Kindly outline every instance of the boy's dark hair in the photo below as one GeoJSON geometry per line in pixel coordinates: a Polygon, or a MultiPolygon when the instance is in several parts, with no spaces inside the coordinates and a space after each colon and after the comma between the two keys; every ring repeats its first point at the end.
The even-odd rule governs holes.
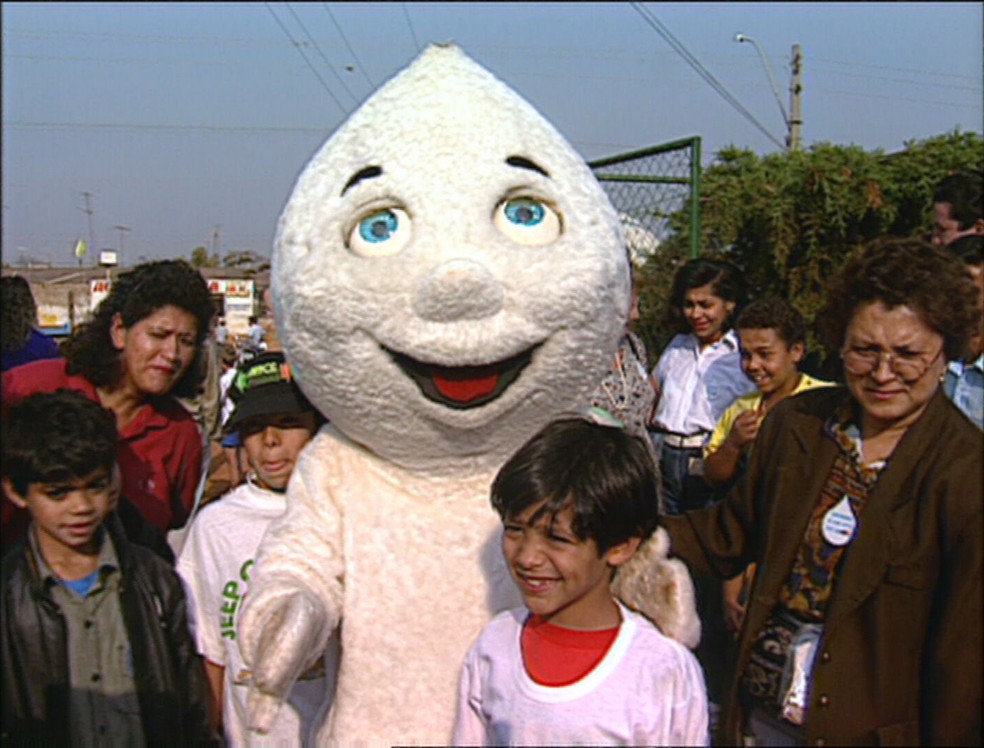
{"type": "Polygon", "coordinates": [[[600,554],[633,537],[648,538],[658,523],[657,479],[652,459],[640,439],[619,428],[599,425],[580,418],[572,417],[557,420],[547,425],[516,452],[498,472],[491,488],[491,503],[504,521],[522,514],[528,507],[544,502],[531,521],[535,523],[546,515],[551,519],[568,505],[574,512],[573,531],[582,540],[595,539],[600,554]]]}
{"type": "Polygon", "coordinates": [[[128,328],[166,306],[172,305],[189,313],[196,318],[197,326],[195,359],[169,393],[176,397],[195,397],[205,374],[202,344],[209,332],[214,309],[208,287],[200,272],[183,260],[164,260],[145,263],[119,275],[114,281],[107,297],[100,303],[91,319],[77,327],[62,346],[70,374],[81,374],[98,387],[113,387],[123,378],[123,372],[118,352],[112,344],[110,334],[114,316],[119,313],[124,326],[128,328]]]}
{"type": "Polygon", "coordinates": [[[939,182],[934,192],[933,199],[935,203],[948,203],[950,207],[950,217],[956,221],[960,230],[966,230],[970,228],[984,216],[984,201],[982,201],[982,182],[984,182],[984,174],[978,171],[964,170],[948,175],[939,182]]]}
{"type": "Polygon", "coordinates": [[[750,303],[738,316],[735,323],[735,329],[772,329],[776,331],[777,336],[783,340],[788,348],[797,343],[806,343],[806,323],[798,309],[786,300],[776,297],[766,297],[750,303]]]}
{"type": "Polygon", "coordinates": [[[114,414],[76,390],[60,389],[54,392],[43,392],[30,395],[17,404],[9,406],[2,424],[2,474],[9,479],[19,494],[26,495],[31,484],[64,482],[85,476],[103,467],[110,474],[117,458],[118,436],[114,414]]]}
{"type": "MultiPolygon", "coordinates": [[[[674,275],[670,296],[664,316],[664,324],[674,332],[683,333],[691,332],[683,312],[686,292],[709,284],[713,294],[725,300],[735,302],[735,309],[731,316],[731,321],[745,303],[747,291],[740,269],[732,263],[714,259],[700,258],[689,261],[679,268],[674,275]]],[[[730,319],[724,326],[725,331],[731,328],[730,319]]]]}
{"type": "Polygon", "coordinates": [[[972,234],[959,237],[946,246],[946,250],[950,252],[963,261],[965,265],[978,266],[984,265],[984,235],[980,234],[972,234]]]}

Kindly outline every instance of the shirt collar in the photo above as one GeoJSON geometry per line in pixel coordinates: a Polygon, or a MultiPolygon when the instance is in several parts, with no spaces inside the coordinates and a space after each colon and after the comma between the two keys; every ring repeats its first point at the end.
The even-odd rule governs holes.
{"type": "MultiPolygon", "coordinates": [[[[38,576],[45,590],[60,582],[60,578],[51,568],[41,552],[36,535],[37,529],[33,522],[27,534],[30,548],[37,564],[38,576]]],[[[102,572],[101,577],[120,568],[118,558],[113,544],[104,525],[99,531],[101,536],[97,568],[102,572]]]]}

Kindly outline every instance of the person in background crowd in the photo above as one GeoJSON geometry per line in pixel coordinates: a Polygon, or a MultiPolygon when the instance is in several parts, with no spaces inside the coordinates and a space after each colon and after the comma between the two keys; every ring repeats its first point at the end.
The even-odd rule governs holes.
{"type": "MultiPolygon", "coordinates": [[[[204,507],[190,528],[176,568],[188,587],[195,639],[205,660],[213,702],[213,713],[219,716],[230,747],[253,745],[259,736],[248,734],[247,685],[241,675],[245,667],[235,639],[238,604],[248,591],[249,571],[267,526],[286,511],[285,491],[298,456],[323,419],[299,390],[282,353],[266,353],[246,363],[233,386],[241,393],[226,427],[240,434],[251,470],[244,485],[236,487],[219,500],[204,507]]],[[[261,742],[287,746],[312,745],[322,711],[327,708],[337,662],[330,659],[328,670],[324,662],[300,679],[291,690],[270,731],[264,735],[261,742]]]]}
{"type": "Polygon", "coordinates": [[[0,343],[0,352],[2,352],[2,371],[36,360],[56,358],[61,356],[57,343],[51,338],[37,330],[37,305],[28,281],[21,276],[11,275],[0,278],[0,343]]]}
{"type": "Polygon", "coordinates": [[[657,435],[663,484],[663,510],[668,515],[708,505],[719,497],[703,478],[703,450],[724,410],[738,397],[753,391],[754,386],[741,371],[737,336],[732,329],[733,319],[745,301],[745,291],[739,270],[732,264],[717,260],[695,259],[682,266],[675,275],[666,314],[666,326],[678,331],[660,357],[655,371],[660,393],[653,420],[657,435]]]}
{"type": "Polygon", "coordinates": [[[228,343],[229,331],[224,317],[218,317],[214,332],[214,338],[217,344],[220,348],[228,343]]]}
{"type": "MultiPolygon", "coordinates": [[[[757,387],[757,392],[740,397],[722,415],[705,450],[705,478],[714,485],[731,485],[741,474],[764,418],[772,408],[785,398],[813,388],[833,385],[800,372],[798,367],[804,358],[806,349],[806,324],[800,312],[789,302],[778,298],[763,298],[750,303],[738,316],[735,325],[740,345],[742,370],[757,387]]],[[[722,584],[725,624],[735,635],[740,629],[755,568],[753,564],[740,575],[722,584]]]]}
{"type": "Polygon", "coordinates": [[[625,331],[617,349],[611,369],[606,374],[590,399],[590,404],[609,412],[625,425],[630,434],[643,437],[655,465],[658,460],[652,444],[648,437],[647,425],[655,404],[656,394],[649,380],[648,369],[648,359],[644,342],[633,331],[633,327],[640,317],[639,302],[639,289],[633,277],[631,296],[631,303],[625,331]]]}
{"type": "MultiPolygon", "coordinates": [[[[962,412],[966,414],[978,427],[984,429],[984,316],[982,316],[981,325],[977,333],[971,340],[966,355],[949,363],[944,382],[944,390],[962,412]]],[[[947,245],[947,249],[962,261],[979,292],[982,306],[984,308],[984,235],[974,234],[960,237],[947,245]]]]}
{"type": "MultiPolygon", "coordinates": [[[[705,481],[703,451],[720,417],[736,398],[756,389],[742,372],[737,335],[732,328],[733,321],[745,301],[745,290],[739,269],[729,262],[697,258],[685,264],[675,273],[665,319],[667,326],[678,331],[661,356],[655,370],[659,397],[653,420],[660,461],[663,514],[672,515],[707,506],[719,500],[724,493],[705,481]]],[[[727,655],[730,639],[724,623],[720,581],[710,575],[694,573],[694,581],[702,633],[696,653],[705,673],[710,703],[712,730],[715,725],[727,678],[727,655]]]]}
{"type": "Polygon", "coordinates": [[[775,405],[762,424],[745,473],[725,500],[709,508],[663,519],[674,551],[694,567],[727,579],[757,561],[757,570],[740,637],[736,673],[723,721],[722,743],[753,745],[981,745],[982,683],[982,557],[984,553],[981,457],[984,437],[953,405],[939,387],[949,359],[959,356],[980,326],[980,298],[961,262],[947,252],[919,240],[878,240],[849,261],[832,281],[819,317],[828,343],[842,354],[846,387],[816,388],[775,405]]]}
{"type": "MultiPolygon", "coordinates": [[[[65,387],[78,390],[115,412],[121,442],[119,454],[123,492],[150,523],[163,531],[183,526],[194,504],[202,470],[202,439],[193,417],[174,398],[196,395],[203,371],[195,362],[201,354],[202,341],[208,333],[213,308],[204,278],[182,259],[145,263],[119,275],[90,320],[77,327],[62,347],[65,359],[32,362],[3,373],[3,405],[14,403],[31,393],[65,387]]],[[[17,519],[11,516],[13,506],[4,502],[4,540],[17,533],[17,519]]]]}
{"type": "Polygon", "coordinates": [[[220,354],[223,372],[220,378],[220,388],[222,397],[221,426],[222,433],[219,438],[228,469],[230,488],[238,486],[244,479],[240,453],[241,445],[238,431],[229,431],[226,427],[235,408],[235,399],[237,391],[234,385],[237,375],[238,352],[234,346],[227,344],[221,349],[220,354]]]}
{"type": "Polygon", "coordinates": [[[962,236],[977,234],[984,234],[984,204],[982,204],[982,186],[984,186],[984,177],[981,173],[967,170],[955,173],[946,177],[938,184],[933,197],[933,219],[932,242],[938,246],[945,246],[962,236]]]}
{"type": "Polygon", "coordinates": [[[116,498],[112,479],[119,445],[114,414],[78,391],[65,390],[32,394],[10,409],[2,430],[2,480],[5,494],[33,517],[27,532],[5,551],[0,574],[0,667],[3,745],[17,746],[122,745],[184,746],[218,744],[209,726],[206,676],[188,629],[184,591],[172,567],[147,550],[126,540],[115,512],[116,498]]]}

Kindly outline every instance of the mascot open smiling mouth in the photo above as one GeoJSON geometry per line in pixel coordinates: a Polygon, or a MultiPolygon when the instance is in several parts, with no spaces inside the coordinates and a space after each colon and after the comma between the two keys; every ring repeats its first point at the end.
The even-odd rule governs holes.
{"type": "Polygon", "coordinates": [[[321,744],[444,744],[450,736],[458,671],[469,644],[496,612],[521,603],[499,551],[500,522],[489,504],[488,489],[498,467],[545,423],[584,404],[612,360],[629,305],[629,267],[618,217],[583,159],[533,107],[452,45],[434,45],[378,91],[335,132],[302,172],[281,217],[274,252],[272,281],[276,320],[288,359],[306,396],[331,420],[303,451],[288,489],[288,511],[265,535],[240,623],[240,647],[253,668],[251,723],[262,731],[295,678],[318,658],[332,636],[340,636],[342,650],[335,701],[318,738],[321,744]]]}

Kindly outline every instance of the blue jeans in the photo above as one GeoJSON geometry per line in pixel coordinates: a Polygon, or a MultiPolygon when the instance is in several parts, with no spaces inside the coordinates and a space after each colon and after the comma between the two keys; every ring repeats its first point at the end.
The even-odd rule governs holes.
{"type": "Polygon", "coordinates": [[[700,474],[693,474],[691,469],[692,461],[697,460],[702,466],[703,452],[702,448],[674,448],[662,442],[660,449],[660,466],[663,490],[663,514],[674,515],[709,506],[721,498],[718,491],[709,485],[700,474]]]}

